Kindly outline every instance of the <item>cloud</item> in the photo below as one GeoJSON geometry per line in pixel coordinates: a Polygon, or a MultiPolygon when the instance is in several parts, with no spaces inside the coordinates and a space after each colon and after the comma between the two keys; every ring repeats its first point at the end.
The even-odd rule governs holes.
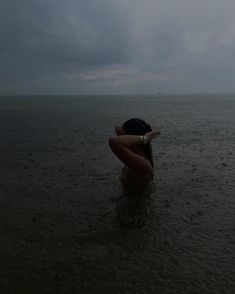
{"type": "Polygon", "coordinates": [[[211,91],[235,91],[234,84],[235,63],[234,59],[235,45],[235,20],[233,16],[235,9],[235,2],[228,0],[221,1],[215,0],[180,0],[176,1],[164,0],[89,0],[85,1],[79,0],[43,0],[39,1],[33,0],[9,0],[0,2],[0,35],[1,39],[0,50],[0,94],[11,93],[15,94],[20,93],[91,93],[95,94],[106,93],[136,93],[141,92],[154,93],[160,91],[172,92],[211,91]]]}

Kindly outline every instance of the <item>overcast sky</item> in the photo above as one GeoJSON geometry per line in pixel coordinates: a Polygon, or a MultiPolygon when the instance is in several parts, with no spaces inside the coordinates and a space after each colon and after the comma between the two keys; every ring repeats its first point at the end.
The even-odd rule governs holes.
{"type": "Polygon", "coordinates": [[[235,92],[235,0],[229,0],[62,0],[0,0],[0,94],[138,94],[142,93],[153,94],[160,92],[169,93],[235,92]]]}

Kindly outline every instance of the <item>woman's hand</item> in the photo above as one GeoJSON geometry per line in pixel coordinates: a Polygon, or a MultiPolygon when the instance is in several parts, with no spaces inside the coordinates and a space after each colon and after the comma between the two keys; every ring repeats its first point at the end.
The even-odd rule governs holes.
{"type": "Polygon", "coordinates": [[[153,139],[157,138],[160,134],[160,131],[152,131],[145,133],[144,137],[145,136],[147,138],[146,143],[150,143],[153,139]]]}

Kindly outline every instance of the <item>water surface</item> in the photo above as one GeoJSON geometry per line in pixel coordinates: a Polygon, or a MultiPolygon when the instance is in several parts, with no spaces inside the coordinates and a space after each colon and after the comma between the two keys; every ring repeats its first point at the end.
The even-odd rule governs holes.
{"type": "Polygon", "coordinates": [[[235,137],[235,95],[201,95],[197,96],[86,96],[0,97],[0,179],[1,195],[0,199],[1,265],[1,293],[142,293],[227,293],[234,293],[234,197],[235,185],[234,174],[235,152],[234,147],[235,137]],[[153,144],[155,167],[154,183],[143,197],[133,197],[124,192],[118,180],[118,173],[122,165],[109,149],[108,138],[114,134],[114,127],[132,117],[141,117],[161,132],[161,136],[153,144]]]}

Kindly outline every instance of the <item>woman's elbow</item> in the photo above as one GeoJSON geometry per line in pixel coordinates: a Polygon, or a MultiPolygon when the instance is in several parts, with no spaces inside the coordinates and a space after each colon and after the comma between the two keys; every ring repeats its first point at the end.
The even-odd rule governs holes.
{"type": "Polygon", "coordinates": [[[117,137],[110,137],[108,142],[110,147],[114,153],[117,153],[120,149],[121,148],[122,148],[117,139],[117,137]]]}
{"type": "Polygon", "coordinates": [[[108,141],[108,143],[110,147],[114,145],[113,144],[115,143],[115,137],[110,137],[108,141]]]}
{"type": "Polygon", "coordinates": [[[111,149],[112,149],[117,145],[116,138],[117,137],[110,137],[108,141],[108,143],[111,149]]]}

